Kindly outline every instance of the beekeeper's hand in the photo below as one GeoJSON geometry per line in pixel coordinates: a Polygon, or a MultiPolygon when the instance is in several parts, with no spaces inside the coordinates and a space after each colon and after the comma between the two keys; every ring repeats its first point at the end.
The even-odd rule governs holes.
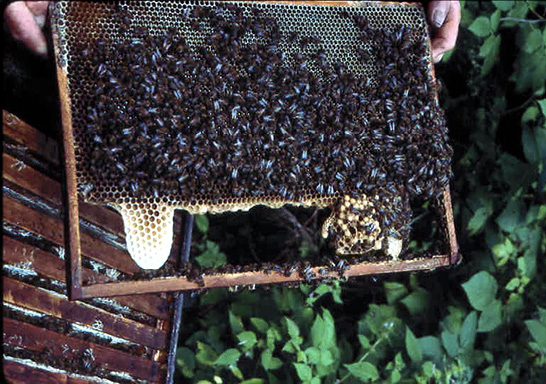
{"type": "Polygon", "coordinates": [[[15,39],[21,42],[33,52],[39,55],[43,56],[47,55],[47,43],[42,29],[46,21],[47,12],[49,1],[16,1],[9,4],[4,11],[4,25],[15,39]]]}
{"type": "Polygon", "coordinates": [[[428,19],[434,30],[431,42],[432,48],[433,63],[441,61],[444,53],[454,48],[457,38],[461,14],[460,4],[458,0],[454,1],[448,0],[434,0],[429,2],[427,11],[428,19]]]}

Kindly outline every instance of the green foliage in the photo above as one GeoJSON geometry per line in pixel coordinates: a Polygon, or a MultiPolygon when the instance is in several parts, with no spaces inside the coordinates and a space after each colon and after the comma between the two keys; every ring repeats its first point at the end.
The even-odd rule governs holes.
{"type": "MultiPolygon", "coordinates": [[[[446,107],[456,155],[454,162],[453,201],[459,241],[464,260],[459,268],[430,274],[391,276],[378,284],[361,282],[321,284],[315,287],[304,285],[297,289],[275,287],[268,291],[244,291],[212,290],[200,296],[183,328],[183,337],[176,359],[181,382],[226,383],[473,383],[546,382],[546,282],[545,276],[546,233],[546,2],[520,1],[464,2],[458,46],[447,63],[436,69],[440,79],[446,73],[442,102],[446,107]],[[464,92],[450,95],[453,82],[465,85],[464,92]],[[508,145],[502,137],[507,131],[511,133],[508,145]]],[[[206,216],[196,216],[196,226],[202,238],[196,260],[202,267],[217,266],[226,262],[225,256],[208,237],[209,224],[206,216]]]]}

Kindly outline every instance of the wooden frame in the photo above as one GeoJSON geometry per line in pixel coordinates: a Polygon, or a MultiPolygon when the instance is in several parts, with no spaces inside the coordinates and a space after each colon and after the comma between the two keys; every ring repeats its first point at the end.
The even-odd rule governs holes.
{"type": "MultiPolygon", "coordinates": [[[[77,299],[170,291],[183,291],[243,285],[256,285],[302,281],[304,279],[297,271],[287,276],[276,272],[269,274],[262,272],[248,272],[208,275],[203,276],[203,284],[199,285],[195,282],[191,282],[184,276],[178,277],[156,278],[144,281],[129,281],[105,283],[100,283],[84,286],[82,279],[81,238],[80,234],[74,142],[67,74],[57,61],[57,72],[61,103],[64,153],[65,157],[66,187],[66,200],[68,208],[68,247],[70,256],[68,260],[70,288],[70,299],[77,299]]],[[[460,258],[456,238],[449,189],[443,192],[441,204],[444,214],[443,218],[449,250],[448,254],[403,261],[379,262],[375,263],[365,262],[349,266],[343,275],[348,277],[408,271],[431,270],[456,264],[460,258]]],[[[358,6],[360,2],[352,1],[335,2],[331,1],[292,1],[292,4],[332,5],[358,6]]],[[[319,276],[318,271],[326,266],[318,266],[311,269],[318,278],[337,277],[338,273],[333,271],[323,275],[319,276]]],[[[404,3],[413,6],[418,6],[414,3],[404,3]]]]}

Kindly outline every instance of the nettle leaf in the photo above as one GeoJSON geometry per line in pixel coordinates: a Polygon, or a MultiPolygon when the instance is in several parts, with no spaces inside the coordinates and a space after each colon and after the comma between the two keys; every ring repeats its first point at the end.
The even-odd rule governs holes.
{"type": "Polygon", "coordinates": [[[391,305],[399,300],[408,294],[408,290],[405,285],[397,282],[385,282],[384,285],[385,292],[388,304],[391,305]]]}
{"type": "Polygon", "coordinates": [[[413,362],[420,362],[422,359],[422,352],[419,344],[416,337],[410,329],[406,326],[405,344],[408,355],[413,362]]]}
{"type": "Polygon", "coordinates": [[[236,364],[241,354],[240,350],[235,349],[231,348],[225,351],[215,360],[214,365],[230,366],[236,364]]]}
{"type": "Polygon", "coordinates": [[[254,318],[250,318],[250,320],[251,324],[255,327],[258,332],[265,334],[267,331],[269,327],[268,323],[264,320],[260,318],[258,318],[252,317],[254,318]]]}
{"type": "MultiPolygon", "coordinates": [[[[538,103],[542,113],[542,115],[546,117],[546,99],[541,99],[543,100],[538,100],[537,103],[538,103]]],[[[545,37],[546,35],[546,27],[545,29],[545,37]]],[[[545,43],[546,45],[546,42],[545,43]]]]}
{"type": "Polygon", "coordinates": [[[482,271],[472,276],[472,278],[462,285],[462,286],[466,293],[470,303],[474,309],[480,310],[484,310],[495,298],[498,286],[494,277],[488,271],[482,271]]]}
{"type": "Polygon", "coordinates": [[[239,316],[234,315],[231,309],[228,313],[230,327],[234,335],[241,333],[244,329],[241,319],[239,316]]]}
{"type": "Polygon", "coordinates": [[[297,340],[300,334],[300,331],[298,326],[294,321],[287,317],[284,317],[285,321],[287,325],[287,330],[289,335],[291,339],[295,339],[297,340]]]}
{"type": "Polygon", "coordinates": [[[499,10],[504,11],[509,11],[514,5],[514,0],[493,0],[492,2],[499,10]]]}
{"type": "Polygon", "coordinates": [[[522,129],[522,139],[523,149],[525,157],[529,163],[534,164],[538,163],[541,159],[539,151],[539,143],[535,139],[534,130],[529,127],[525,125],[522,129]]]}
{"type": "Polygon", "coordinates": [[[252,379],[245,380],[240,383],[241,384],[262,384],[266,382],[262,379],[258,378],[250,378],[252,379]]]}
{"type": "Polygon", "coordinates": [[[419,338],[418,341],[424,359],[429,359],[435,362],[440,363],[444,356],[442,349],[441,344],[438,338],[433,336],[424,336],[426,337],[419,338]]]}
{"type": "Polygon", "coordinates": [[[275,370],[279,368],[283,365],[282,361],[278,358],[273,356],[271,349],[267,349],[262,352],[261,357],[261,362],[262,366],[266,371],[269,370],[275,370]]]}
{"type": "Polygon", "coordinates": [[[540,347],[542,349],[546,349],[546,326],[540,322],[536,320],[525,320],[525,324],[531,335],[535,341],[540,347]]]}
{"type": "Polygon", "coordinates": [[[490,19],[490,23],[492,32],[495,33],[497,32],[500,22],[500,18],[501,14],[500,10],[497,10],[491,15],[490,19]]]}
{"type": "Polygon", "coordinates": [[[237,335],[237,338],[239,342],[238,344],[242,346],[244,350],[248,350],[252,348],[257,342],[257,339],[255,333],[251,331],[246,331],[237,335]]]}
{"type": "Polygon", "coordinates": [[[509,233],[515,230],[517,227],[521,225],[524,219],[524,215],[526,210],[525,204],[519,199],[511,199],[496,220],[497,223],[502,230],[509,233]]]}
{"type": "Polygon", "coordinates": [[[197,341],[197,347],[196,360],[202,364],[207,365],[213,365],[218,356],[214,350],[208,345],[200,341],[197,341]]]}
{"type": "Polygon", "coordinates": [[[490,19],[484,16],[480,16],[467,28],[477,36],[480,37],[486,37],[490,35],[491,33],[491,28],[490,19]]]}
{"type": "Polygon", "coordinates": [[[204,268],[217,268],[226,263],[227,259],[225,253],[221,252],[219,246],[215,243],[211,241],[207,240],[206,243],[206,247],[205,251],[195,258],[195,259],[200,266],[204,268]]]}
{"type": "Polygon", "coordinates": [[[376,381],[379,377],[379,373],[376,367],[370,363],[363,361],[364,362],[359,362],[351,364],[343,364],[353,376],[361,380],[365,381],[376,381]]]}
{"type": "Polygon", "coordinates": [[[195,362],[195,356],[193,351],[185,347],[181,347],[177,349],[176,356],[176,362],[182,373],[186,377],[191,378],[194,376],[195,362]]]}
{"type": "Polygon", "coordinates": [[[321,356],[321,353],[319,349],[315,347],[310,347],[305,350],[305,353],[307,357],[308,363],[313,364],[318,364],[320,360],[321,356]]]}
{"type": "Polygon", "coordinates": [[[369,340],[366,336],[359,334],[358,337],[360,343],[363,349],[369,349],[371,345],[370,344],[369,340]]]}
{"type": "Polygon", "coordinates": [[[319,313],[316,317],[311,328],[311,337],[312,345],[320,348],[327,349],[335,345],[336,341],[335,334],[335,325],[334,320],[330,313],[327,309],[323,309],[322,317],[319,313]]]}
{"type": "Polygon", "coordinates": [[[312,371],[310,367],[308,365],[300,363],[293,363],[294,366],[296,370],[298,377],[303,381],[308,381],[312,379],[312,371]]]}
{"type": "Polygon", "coordinates": [[[528,53],[532,53],[538,50],[539,49],[544,49],[544,47],[542,35],[541,31],[537,29],[535,29],[529,32],[526,36],[525,42],[523,46],[523,50],[528,53]]]}
{"type": "Polygon", "coordinates": [[[500,35],[491,35],[485,40],[480,49],[479,54],[480,57],[484,58],[488,56],[492,53],[493,56],[497,56],[499,48],[501,42],[501,38],[500,35]]]}
{"type": "Polygon", "coordinates": [[[416,315],[421,314],[425,311],[428,306],[429,300],[429,295],[427,291],[423,289],[418,289],[407,296],[400,302],[405,305],[412,316],[416,315]]]}
{"type": "Polygon", "coordinates": [[[321,350],[320,355],[320,364],[324,366],[328,366],[332,364],[335,360],[333,355],[331,351],[329,350],[321,350]]]}
{"type": "Polygon", "coordinates": [[[209,221],[206,215],[199,215],[199,214],[194,216],[194,220],[195,224],[200,232],[204,234],[208,233],[209,227],[209,221]]]}
{"type": "Polygon", "coordinates": [[[471,218],[467,224],[467,228],[470,236],[476,235],[478,233],[483,229],[488,218],[492,215],[493,211],[490,207],[481,207],[476,210],[471,218]]]}
{"type": "Polygon", "coordinates": [[[488,332],[492,331],[498,327],[502,322],[502,303],[498,300],[494,300],[486,306],[480,315],[478,323],[478,332],[488,332]]]}
{"type": "Polygon", "coordinates": [[[458,335],[454,333],[447,331],[443,331],[441,334],[442,343],[445,349],[449,356],[454,357],[458,356],[459,348],[458,335]]]}
{"type": "Polygon", "coordinates": [[[474,346],[476,335],[478,323],[478,317],[476,312],[472,311],[465,319],[462,326],[459,338],[460,346],[463,350],[472,350],[474,346]]]}

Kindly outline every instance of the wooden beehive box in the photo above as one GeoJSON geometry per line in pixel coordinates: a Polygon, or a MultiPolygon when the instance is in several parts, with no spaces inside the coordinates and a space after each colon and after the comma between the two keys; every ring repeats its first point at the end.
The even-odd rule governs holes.
{"type": "MultiPolygon", "coordinates": [[[[95,299],[76,302],[69,300],[67,293],[65,258],[65,233],[61,167],[58,144],[4,110],[3,115],[3,301],[3,364],[5,378],[11,383],[68,383],[107,382],[132,383],[136,382],[165,383],[168,350],[171,345],[172,296],[166,294],[152,294],[126,296],[111,300],[95,299]]],[[[137,270],[123,246],[123,233],[119,216],[108,209],[82,203],[80,207],[81,240],[84,265],[81,270],[83,281],[103,282],[114,279],[120,274],[132,274],[137,270]]]]}

